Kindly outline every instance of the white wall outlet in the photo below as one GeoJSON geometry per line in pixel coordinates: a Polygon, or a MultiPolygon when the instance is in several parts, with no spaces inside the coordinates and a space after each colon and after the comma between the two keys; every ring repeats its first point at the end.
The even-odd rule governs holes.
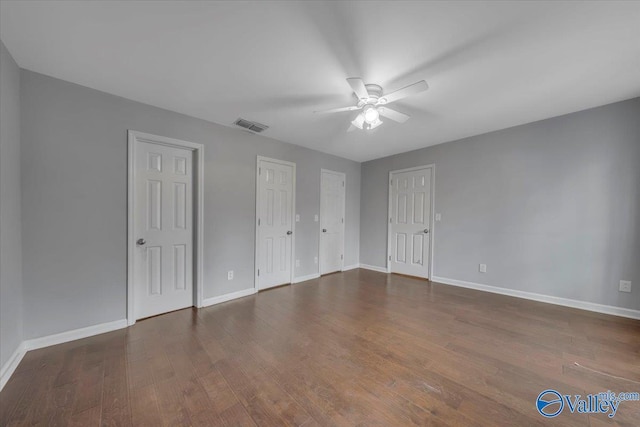
{"type": "Polygon", "coordinates": [[[619,283],[619,291],[622,292],[626,292],[630,293],[631,291],[632,282],[631,281],[627,281],[621,280],[619,283]]]}
{"type": "Polygon", "coordinates": [[[479,264],[479,272],[484,273],[488,272],[487,271],[487,265],[485,264],[479,264]]]}
{"type": "Polygon", "coordinates": [[[314,222],[318,222],[319,218],[318,219],[318,214],[315,214],[314,217],[314,222]]]}
{"type": "Polygon", "coordinates": [[[435,216],[435,221],[441,221],[441,213],[436,213],[435,216]]]}
{"type": "Polygon", "coordinates": [[[314,264],[318,264],[318,257],[314,257],[314,264]]]}
{"type": "Polygon", "coordinates": [[[233,280],[234,276],[234,272],[235,271],[232,270],[228,271],[228,276],[227,274],[228,280],[233,280]]]}
{"type": "Polygon", "coordinates": [[[300,222],[300,215],[298,214],[296,214],[295,219],[296,222],[300,222]]]}
{"type": "Polygon", "coordinates": [[[296,267],[300,267],[300,260],[298,259],[295,260],[295,265],[296,267]]]}

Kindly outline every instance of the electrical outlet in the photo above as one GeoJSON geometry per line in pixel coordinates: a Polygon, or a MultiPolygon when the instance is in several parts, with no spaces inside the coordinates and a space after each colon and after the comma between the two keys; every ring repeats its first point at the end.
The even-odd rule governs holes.
{"type": "Polygon", "coordinates": [[[435,221],[441,221],[441,215],[440,213],[436,213],[435,216],[435,221]]]}
{"type": "Polygon", "coordinates": [[[314,257],[314,264],[317,264],[318,262],[318,257],[314,257]]]}
{"type": "Polygon", "coordinates": [[[632,283],[631,281],[627,281],[621,280],[619,283],[619,291],[622,292],[626,292],[630,293],[631,291],[631,287],[632,283]]]}
{"type": "Polygon", "coordinates": [[[298,259],[295,260],[295,265],[296,267],[300,267],[300,260],[298,259]]]}
{"type": "Polygon", "coordinates": [[[234,276],[234,272],[235,271],[231,270],[229,271],[228,272],[228,280],[233,280],[234,276]]]}
{"type": "Polygon", "coordinates": [[[485,264],[479,264],[479,272],[484,273],[488,272],[487,271],[487,265],[485,264]]]}
{"type": "Polygon", "coordinates": [[[295,219],[296,222],[300,222],[300,215],[298,214],[296,214],[295,219]]]}

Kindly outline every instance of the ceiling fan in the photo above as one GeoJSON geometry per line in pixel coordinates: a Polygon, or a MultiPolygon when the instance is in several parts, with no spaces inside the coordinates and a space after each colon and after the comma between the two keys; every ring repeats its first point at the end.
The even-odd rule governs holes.
{"type": "Polygon", "coordinates": [[[356,129],[375,129],[383,123],[379,116],[385,117],[400,123],[406,122],[410,116],[390,108],[386,105],[411,95],[427,90],[429,85],[423,80],[388,94],[384,94],[381,86],[374,84],[365,84],[361,78],[346,78],[358,100],[357,105],[353,106],[338,108],[322,111],[316,111],[316,113],[331,113],[362,110],[358,115],[351,123],[351,125],[347,131],[352,131],[356,129]]]}

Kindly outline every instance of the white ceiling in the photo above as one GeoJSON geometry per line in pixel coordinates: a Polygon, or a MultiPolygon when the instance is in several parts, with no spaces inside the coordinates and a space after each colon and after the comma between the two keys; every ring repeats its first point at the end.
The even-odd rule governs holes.
{"type": "Polygon", "coordinates": [[[123,2],[1,1],[0,36],[21,67],[117,95],[229,126],[238,116],[270,125],[263,135],[359,161],[371,159],[640,96],[640,2],[290,2],[213,2],[159,1],[123,2]],[[388,121],[374,131],[345,132],[354,113],[316,115],[312,111],[351,105],[354,101],[346,77],[361,77],[368,83],[381,84],[387,93],[424,78],[431,89],[393,105],[413,118],[403,125],[388,121]]]}

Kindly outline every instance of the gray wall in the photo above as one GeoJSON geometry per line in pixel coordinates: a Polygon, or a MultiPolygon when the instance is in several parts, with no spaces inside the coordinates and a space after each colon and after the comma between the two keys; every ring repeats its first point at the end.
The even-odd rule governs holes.
{"type": "MultiPolygon", "coordinates": [[[[365,263],[384,267],[386,248],[387,177],[390,170],[430,163],[436,163],[436,211],[444,216],[435,229],[435,275],[450,278],[630,308],[640,307],[640,168],[640,98],[365,163],[358,163],[127,100],[22,69],[20,78],[21,94],[17,90],[17,68],[3,49],[2,88],[2,195],[3,247],[11,236],[10,265],[20,264],[19,202],[5,204],[5,200],[20,200],[17,123],[21,122],[23,286],[25,339],[42,336],[124,318],[126,314],[126,210],[127,128],[202,143],[206,146],[205,201],[205,298],[253,287],[255,172],[256,154],[297,162],[297,207],[302,221],[296,225],[296,256],[301,262],[297,277],[317,272],[318,228],[312,217],[319,211],[320,167],[347,173],[347,226],[345,264],[365,263]],[[634,281],[633,294],[619,294],[617,288],[620,278],[634,281]],[[480,261],[489,265],[486,275],[476,272],[480,261]],[[236,279],[227,282],[226,271],[234,269],[236,279]],[[11,206],[11,215],[5,215],[5,206],[11,206]],[[5,241],[5,229],[14,231],[5,241]],[[5,228],[5,218],[14,225],[5,228]]],[[[19,331],[20,316],[10,314],[20,307],[19,269],[8,270],[2,264],[2,302],[3,359],[5,355],[5,328],[19,331]]]]}
{"type": "Polygon", "coordinates": [[[631,100],[376,160],[362,164],[361,215],[361,263],[385,267],[389,171],[431,163],[435,164],[435,212],[442,213],[442,222],[435,222],[435,276],[640,310],[640,97],[631,100]],[[633,280],[632,294],[618,292],[619,280],[633,280]],[[478,263],[488,264],[488,273],[478,273],[478,263]]]}
{"type": "Polygon", "coordinates": [[[24,278],[25,338],[31,338],[126,318],[127,133],[129,129],[205,144],[204,297],[208,298],[253,287],[254,275],[255,172],[257,154],[297,163],[297,208],[302,220],[296,224],[296,257],[302,263],[295,276],[317,273],[318,267],[313,260],[318,251],[318,225],[312,219],[319,210],[320,168],[326,168],[347,173],[347,216],[345,265],[356,264],[359,258],[360,163],[355,162],[149,106],[28,71],[22,70],[22,118],[23,240],[24,278]],[[235,279],[227,282],[227,270],[235,270],[235,279]]]}
{"type": "Polygon", "coordinates": [[[22,341],[22,298],[21,231],[20,208],[21,204],[20,171],[20,70],[3,43],[0,40],[0,367],[6,363],[22,341]]]}

